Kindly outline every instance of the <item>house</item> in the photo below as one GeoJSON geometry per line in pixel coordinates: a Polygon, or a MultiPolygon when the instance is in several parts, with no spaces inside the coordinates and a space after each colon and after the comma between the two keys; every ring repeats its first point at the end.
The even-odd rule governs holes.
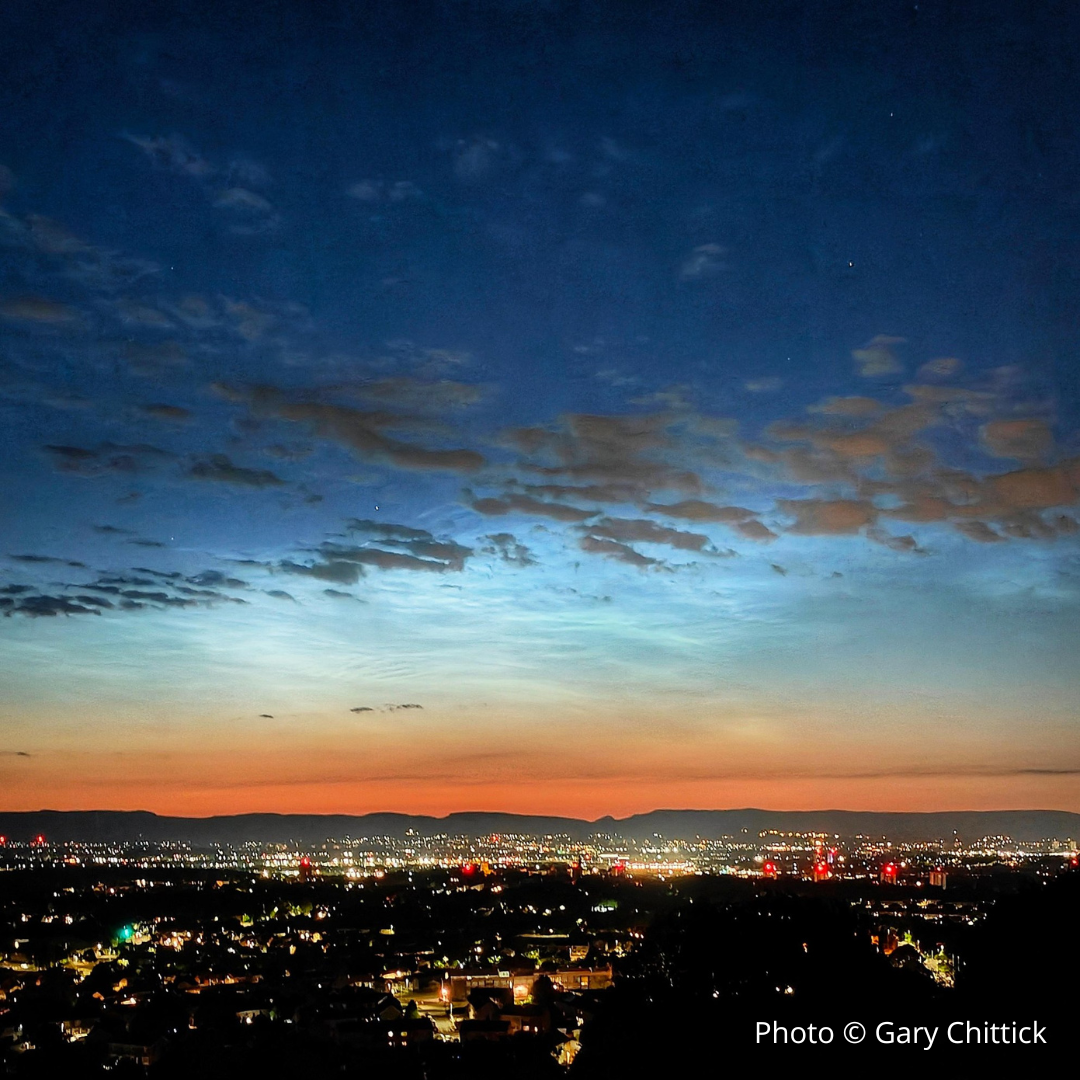
{"type": "Polygon", "coordinates": [[[533,1004],[510,1005],[501,1011],[499,1019],[508,1023],[508,1031],[511,1036],[520,1034],[533,1035],[545,1033],[552,1029],[550,1010],[542,1006],[533,1004]]]}
{"type": "Polygon", "coordinates": [[[507,1038],[509,1034],[509,1021],[493,1020],[462,1020],[459,1025],[459,1033],[462,1043],[478,1041],[499,1041],[507,1038]]]}

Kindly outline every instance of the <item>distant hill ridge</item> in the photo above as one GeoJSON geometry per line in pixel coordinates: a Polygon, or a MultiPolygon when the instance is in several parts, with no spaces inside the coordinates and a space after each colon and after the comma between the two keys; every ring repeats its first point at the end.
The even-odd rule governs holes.
{"type": "Polygon", "coordinates": [[[195,818],[161,816],[145,811],[42,811],[0,813],[0,835],[23,841],[42,833],[50,842],[176,841],[199,845],[284,842],[317,843],[330,838],[388,836],[402,839],[410,830],[423,836],[446,835],[478,837],[500,832],[540,835],[561,833],[580,840],[598,834],[609,834],[640,840],[657,834],[670,838],[721,838],[770,829],[795,832],[818,831],[849,837],[860,834],[912,841],[956,837],[963,840],[1005,834],[1019,840],[1080,837],[1080,814],[1049,810],[1016,810],[919,813],[883,813],[837,810],[777,811],[749,808],[725,810],[658,810],[621,819],[606,816],[593,821],[574,818],[480,812],[454,813],[442,818],[385,812],[362,815],[305,815],[249,814],[195,818]]]}

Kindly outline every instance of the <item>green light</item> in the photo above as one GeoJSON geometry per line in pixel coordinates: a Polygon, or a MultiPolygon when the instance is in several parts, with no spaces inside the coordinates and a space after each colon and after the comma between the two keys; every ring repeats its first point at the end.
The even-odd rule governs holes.
{"type": "Polygon", "coordinates": [[[135,931],[131,925],[125,925],[119,930],[118,937],[121,942],[129,942],[133,939],[135,931]]]}

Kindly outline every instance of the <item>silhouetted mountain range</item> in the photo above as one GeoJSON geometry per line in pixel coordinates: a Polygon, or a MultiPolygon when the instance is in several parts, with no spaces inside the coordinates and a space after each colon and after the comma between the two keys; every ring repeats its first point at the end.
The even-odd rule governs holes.
{"type": "Polygon", "coordinates": [[[405,837],[409,830],[421,835],[484,836],[494,833],[565,834],[580,840],[600,833],[640,840],[657,834],[671,838],[721,838],[770,829],[801,832],[818,831],[849,837],[857,835],[886,836],[893,840],[976,839],[983,836],[1007,835],[1019,840],[1080,837],[1080,814],[1048,810],[1020,810],[919,813],[879,813],[836,810],[800,811],[736,810],[658,810],[621,819],[606,816],[592,822],[573,818],[478,812],[454,813],[442,818],[391,813],[359,815],[298,815],[252,814],[198,818],[166,817],[143,811],[49,811],[0,813],[0,834],[21,841],[42,834],[51,842],[183,841],[196,845],[281,842],[318,843],[330,838],[405,837]]]}

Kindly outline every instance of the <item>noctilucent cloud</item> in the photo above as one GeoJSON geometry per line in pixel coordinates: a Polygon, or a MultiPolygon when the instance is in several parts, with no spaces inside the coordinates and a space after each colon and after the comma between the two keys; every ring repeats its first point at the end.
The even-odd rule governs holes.
{"type": "Polygon", "coordinates": [[[5,809],[142,808],[171,813],[513,810],[600,816],[669,807],[928,809],[1040,807],[1080,810],[1080,452],[1077,12],[1056,5],[569,3],[54,3],[16,2],[0,11],[0,657],[0,803],[5,809]]]}

